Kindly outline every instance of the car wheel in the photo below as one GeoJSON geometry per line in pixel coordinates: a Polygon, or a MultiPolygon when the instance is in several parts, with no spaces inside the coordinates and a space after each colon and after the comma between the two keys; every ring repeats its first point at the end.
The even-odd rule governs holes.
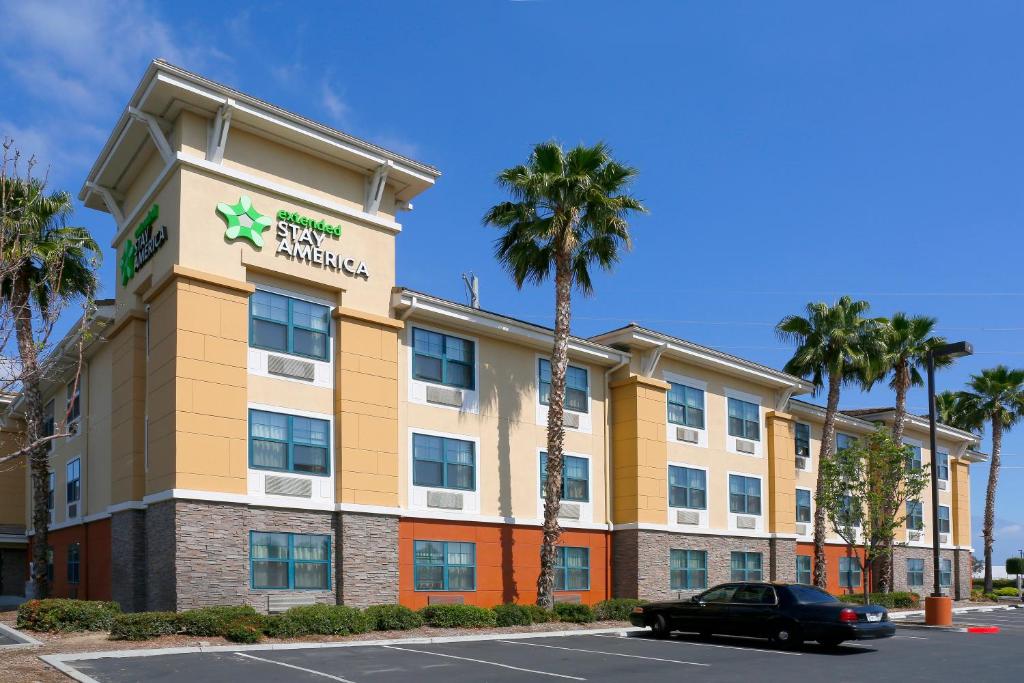
{"type": "Polygon", "coordinates": [[[793,648],[798,647],[802,644],[803,640],[798,627],[795,624],[783,623],[775,626],[771,632],[770,641],[779,647],[786,648],[793,648]]]}
{"type": "Polygon", "coordinates": [[[819,639],[818,642],[824,647],[828,649],[833,649],[838,647],[844,641],[840,639],[828,638],[824,639],[819,639]]]}
{"type": "Polygon", "coordinates": [[[670,629],[663,615],[657,615],[651,625],[652,634],[655,638],[664,639],[670,635],[670,629]]]}

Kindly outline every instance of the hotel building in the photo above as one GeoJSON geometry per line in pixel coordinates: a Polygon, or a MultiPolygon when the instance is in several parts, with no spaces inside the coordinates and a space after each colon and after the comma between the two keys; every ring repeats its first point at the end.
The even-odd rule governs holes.
{"type": "MultiPolygon", "coordinates": [[[[125,610],[160,610],[245,602],[267,611],[309,601],[350,604],[462,602],[481,605],[534,601],[540,546],[551,330],[396,285],[395,244],[404,229],[398,220],[438,178],[439,171],[157,60],[151,64],[88,175],[80,196],[87,207],[110,214],[118,269],[116,293],[91,316],[78,390],[70,351],[55,353],[45,391],[49,424],[71,432],[51,445],[49,543],[54,595],[119,601],[125,610]]],[[[823,409],[803,400],[813,388],[802,378],[633,324],[570,343],[561,539],[556,580],[558,600],[592,603],[608,597],[668,598],[731,579],[810,580],[813,498],[823,409]]],[[[931,511],[926,491],[894,560],[897,588],[926,592],[930,583],[930,525],[942,527],[942,583],[955,598],[970,597],[969,464],[983,460],[972,434],[943,426],[940,430],[940,509],[931,511]]],[[[0,474],[0,563],[4,593],[24,586],[32,537],[28,474],[21,466],[0,474]]],[[[842,444],[892,420],[892,410],[844,412],[837,421],[842,444]]],[[[830,589],[839,592],[860,582],[838,537],[828,545],[830,589]]],[[[926,422],[911,416],[905,438],[927,463],[926,422]]],[[[17,404],[13,401],[3,438],[15,443],[17,404]]],[[[74,335],[60,348],[77,349],[74,335]]]]}

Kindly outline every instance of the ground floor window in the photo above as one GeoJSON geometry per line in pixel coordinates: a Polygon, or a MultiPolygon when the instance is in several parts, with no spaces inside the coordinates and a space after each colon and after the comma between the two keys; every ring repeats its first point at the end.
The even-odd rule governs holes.
{"type": "Polygon", "coordinates": [[[924,559],[907,559],[907,582],[908,586],[918,587],[924,585],[924,559]]]}
{"type": "Polygon", "coordinates": [[[80,581],[80,545],[77,543],[69,544],[67,558],[67,580],[69,584],[78,584],[80,581]]]}
{"type": "Polygon", "coordinates": [[[762,554],[751,552],[731,552],[731,581],[762,581],[762,554]]]}
{"type": "Polygon", "coordinates": [[[589,591],[590,570],[589,565],[589,548],[573,547],[557,547],[555,578],[555,591],[589,591]]]}
{"type": "Polygon", "coordinates": [[[308,590],[330,590],[330,536],[325,535],[261,532],[252,531],[250,535],[251,583],[253,589],[308,590]]]}
{"type": "Polygon", "coordinates": [[[475,591],[475,543],[429,541],[414,541],[414,588],[418,591],[475,591]]]}
{"type": "Polygon", "coordinates": [[[796,583],[812,585],[812,557],[808,555],[796,555],[796,583]]]}
{"type": "Polygon", "coordinates": [[[939,559],[939,582],[941,587],[950,587],[952,584],[952,560],[948,559],[939,559]]]}
{"type": "Polygon", "coordinates": [[[858,558],[854,557],[839,557],[839,584],[841,588],[854,589],[861,587],[861,569],[858,558]]]}
{"type": "Polygon", "coordinates": [[[46,570],[47,580],[51,585],[54,581],[54,552],[52,547],[48,547],[46,551],[46,570]]]}
{"type": "Polygon", "coordinates": [[[682,590],[703,589],[707,587],[707,555],[706,551],[671,549],[670,554],[670,589],[675,590],[682,590]]]}

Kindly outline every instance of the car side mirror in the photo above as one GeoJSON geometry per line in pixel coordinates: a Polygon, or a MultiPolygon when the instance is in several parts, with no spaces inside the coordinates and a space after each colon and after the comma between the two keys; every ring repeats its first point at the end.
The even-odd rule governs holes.
{"type": "Polygon", "coordinates": [[[699,604],[703,604],[704,601],[702,600],[700,596],[692,596],[691,601],[692,603],[699,604]]]}

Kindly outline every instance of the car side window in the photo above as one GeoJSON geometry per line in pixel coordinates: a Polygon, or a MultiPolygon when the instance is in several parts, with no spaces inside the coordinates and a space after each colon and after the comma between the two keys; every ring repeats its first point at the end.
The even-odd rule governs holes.
{"type": "Polygon", "coordinates": [[[740,586],[735,592],[732,602],[743,604],[775,604],[775,594],[773,589],[768,586],[763,586],[751,585],[749,586],[740,586]]]}
{"type": "Polygon", "coordinates": [[[735,586],[728,585],[726,586],[720,586],[710,590],[700,596],[701,601],[709,603],[725,603],[732,602],[734,594],[737,591],[735,586]]]}

